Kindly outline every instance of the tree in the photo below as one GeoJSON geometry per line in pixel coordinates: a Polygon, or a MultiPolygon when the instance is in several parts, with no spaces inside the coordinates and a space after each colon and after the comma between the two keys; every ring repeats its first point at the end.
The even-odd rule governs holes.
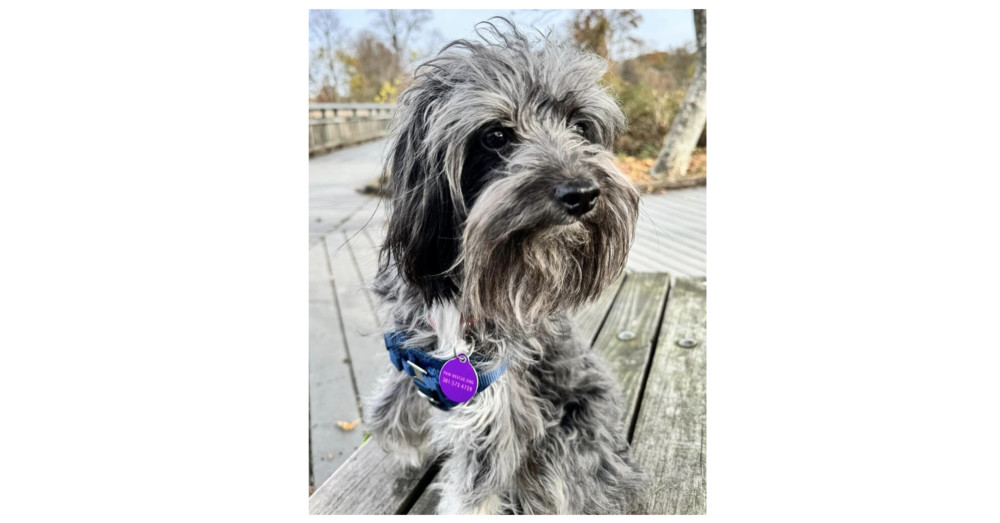
{"type": "Polygon", "coordinates": [[[335,12],[331,10],[311,10],[309,18],[310,55],[309,66],[309,74],[310,90],[315,94],[316,102],[334,102],[339,101],[341,92],[341,81],[345,75],[344,65],[338,55],[343,45],[346,32],[335,12]]]}
{"type": "Polygon", "coordinates": [[[628,45],[640,45],[642,41],[629,35],[630,31],[636,28],[643,17],[635,10],[612,10],[594,9],[578,11],[570,22],[571,26],[573,39],[582,47],[588,49],[605,58],[619,57],[628,45]]]}
{"type": "Polygon", "coordinates": [[[394,69],[391,73],[393,78],[400,76],[408,65],[407,52],[410,48],[410,39],[413,34],[418,31],[433,17],[429,10],[389,10],[373,11],[376,15],[374,27],[394,54],[396,59],[394,69]]]}
{"type": "Polygon", "coordinates": [[[351,53],[341,52],[339,58],[346,66],[349,79],[349,89],[351,98],[355,101],[371,102],[376,101],[384,102],[391,100],[391,93],[399,83],[401,74],[397,67],[397,57],[392,49],[383,44],[375,35],[368,31],[362,31],[353,41],[351,47],[351,53]]]}
{"type": "MultiPolygon", "coordinates": [[[[334,10],[311,10],[309,21],[310,48],[309,63],[309,87],[311,100],[318,102],[352,101],[357,102],[393,102],[398,94],[405,86],[405,72],[409,70],[419,53],[411,48],[421,36],[421,30],[433,16],[429,10],[373,10],[375,17],[371,25],[372,31],[364,30],[352,36],[349,30],[343,26],[334,10]]],[[[443,40],[439,31],[431,31],[431,39],[443,40]]]]}
{"type": "Polygon", "coordinates": [[[706,57],[707,53],[706,18],[706,10],[694,10],[694,18],[697,43],[697,55],[694,78],[687,90],[685,98],[675,116],[651,172],[652,177],[658,180],[679,178],[686,175],[693,151],[706,126],[707,117],[706,108],[706,57]]]}

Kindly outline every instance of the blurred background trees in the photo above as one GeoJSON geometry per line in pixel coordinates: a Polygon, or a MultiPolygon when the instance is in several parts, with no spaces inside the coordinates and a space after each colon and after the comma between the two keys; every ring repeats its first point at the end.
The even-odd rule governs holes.
{"type": "Polygon", "coordinates": [[[655,178],[663,180],[684,178],[688,172],[692,153],[701,136],[705,133],[707,117],[706,107],[707,19],[705,10],[693,10],[697,43],[697,58],[693,80],[688,87],[684,100],[677,110],[651,173],[655,178]]]}
{"type": "Polygon", "coordinates": [[[573,40],[579,45],[609,59],[613,63],[605,80],[618,97],[629,124],[629,130],[618,138],[615,144],[623,169],[637,181],[646,182],[673,180],[706,173],[705,112],[705,10],[695,12],[696,46],[690,44],[664,51],[648,51],[628,59],[623,58],[643,47],[643,42],[633,34],[642,18],[636,10],[582,10],[576,12],[571,22],[573,40]],[[659,153],[661,160],[653,165],[659,153]]]}
{"type": "Polygon", "coordinates": [[[317,102],[336,102],[341,101],[341,84],[346,74],[342,53],[345,42],[346,31],[335,12],[330,10],[311,10],[309,21],[310,48],[309,65],[309,83],[311,95],[310,100],[317,102]]]}
{"type": "MultiPolygon", "coordinates": [[[[668,49],[651,49],[636,34],[643,15],[637,10],[596,10],[576,10],[566,17],[554,11],[511,12],[509,16],[524,30],[531,30],[530,24],[549,32],[549,37],[589,49],[611,61],[605,81],[620,101],[629,123],[629,130],[616,141],[615,148],[625,169],[631,168],[651,180],[648,175],[694,78],[704,52],[703,25],[697,41],[668,49]],[[562,21],[547,22],[558,14],[562,21]],[[526,24],[526,16],[534,16],[535,20],[526,24]]],[[[311,102],[366,102],[393,103],[405,87],[416,66],[433,56],[447,41],[434,26],[434,13],[426,10],[374,10],[369,12],[367,27],[347,27],[334,10],[312,10],[310,14],[309,94],[311,102]]],[[[700,146],[685,160],[689,176],[704,173],[705,155],[704,119],[695,132],[700,136],[700,146]]]]}
{"type": "MultiPolygon", "coordinates": [[[[320,103],[331,102],[393,103],[416,65],[417,60],[428,53],[419,51],[413,46],[414,35],[425,31],[432,16],[429,10],[372,10],[373,19],[370,27],[353,30],[344,26],[335,10],[311,10],[310,15],[310,101],[320,103]]],[[[433,37],[434,31],[426,31],[433,37]]]]}

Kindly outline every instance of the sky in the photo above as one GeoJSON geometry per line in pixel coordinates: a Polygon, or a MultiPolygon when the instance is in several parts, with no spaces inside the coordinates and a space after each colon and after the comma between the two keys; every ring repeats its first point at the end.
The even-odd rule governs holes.
{"type": "MultiPolygon", "coordinates": [[[[424,32],[437,30],[442,38],[440,42],[425,41],[424,45],[437,49],[445,43],[456,39],[474,37],[473,29],[475,24],[492,16],[504,16],[512,19],[520,26],[532,26],[542,29],[553,26],[564,28],[574,12],[570,10],[432,10],[433,18],[424,32]]],[[[646,48],[627,52],[616,59],[626,59],[642,52],[653,50],[665,50],[695,41],[693,17],[691,10],[640,10],[643,19],[633,34],[646,42],[646,48]]],[[[374,15],[370,10],[337,10],[337,14],[344,26],[350,28],[352,35],[361,29],[371,27],[374,15]]]]}

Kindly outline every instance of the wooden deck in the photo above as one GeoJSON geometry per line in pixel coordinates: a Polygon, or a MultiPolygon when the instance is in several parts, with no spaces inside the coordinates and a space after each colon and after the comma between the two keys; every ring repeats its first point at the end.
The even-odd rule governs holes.
{"type": "MultiPolygon", "coordinates": [[[[705,460],[705,368],[706,358],[705,321],[705,279],[685,277],[672,280],[667,273],[628,273],[607,289],[599,300],[576,314],[575,318],[585,339],[593,340],[593,348],[609,361],[623,389],[626,401],[623,420],[628,429],[634,457],[650,478],[648,489],[633,505],[631,514],[704,514],[706,505],[705,460]]],[[[310,514],[433,514],[437,503],[435,491],[428,488],[438,472],[438,462],[431,458],[423,466],[411,469],[398,465],[370,439],[310,497],[310,514]]]]}
{"type": "MultiPolygon", "coordinates": [[[[386,357],[373,300],[366,288],[377,268],[377,247],[382,242],[385,214],[379,199],[358,194],[355,189],[377,177],[384,140],[341,150],[310,160],[310,234],[309,238],[310,308],[310,487],[319,486],[360,446],[364,436],[360,425],[351,430],[343,430],[338,423],[360,420],[361,398],[371,392],[377,373],[384,369],[386,357]]],[[[642,197],[637,233],[626,269],[635,272],[666,272],[674,276],[703,276],[705,272],[705,226],[706,188],[695,188],[642,197]]]]}

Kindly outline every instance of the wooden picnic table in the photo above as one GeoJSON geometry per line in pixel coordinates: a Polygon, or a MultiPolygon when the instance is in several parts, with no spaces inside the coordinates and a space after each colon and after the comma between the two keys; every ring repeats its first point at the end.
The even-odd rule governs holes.
{"type": "MultiPolygon", "coordinates": [[[[633,504],[631,514],[704,514],[706,509],[705,450],[706,399],[705,394],[706,358],[706,286],[704,277],[671,278],[667,273],[628,273],[607,289],[598,300],[577,312],[574,317],[582,334],[609,363],[621,383],[625,398],[624,421],[628,430],[633,456],[649,477],[648,489],[633,504]]],[[[370,438],[309,498],[310,514],[433,514],[438,500],[433,489],[429,489],[439,469],[440,459],[431,457],[420,467],[408,468],[398,464],[370,438]]]]}

